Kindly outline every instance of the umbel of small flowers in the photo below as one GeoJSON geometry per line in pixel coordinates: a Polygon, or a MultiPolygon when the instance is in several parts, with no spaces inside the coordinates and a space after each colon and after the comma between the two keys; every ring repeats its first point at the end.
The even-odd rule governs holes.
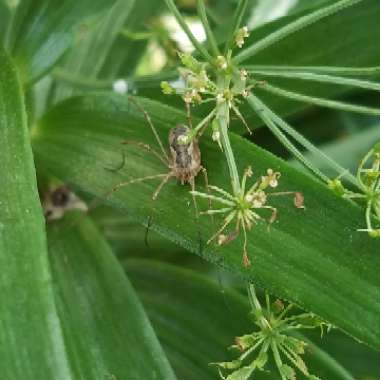
{"type": "MultiPolygon", "coordinates": [[[[217,105],[226,102],[228,106],[243,123],[250,135],[252,132],[238,108],[242,100],[250,95],[250,90],[257,84],[248,84],[248,72],[244,69],[239,70],[233,67],[231,59],[232,51],[230,50],[226,56],[219,55],[216,58],[213,66],[208,63],[199,61],[190,54],[186,53],[178,53],[183,66],[178,69],[183,82],[183,86],[174,86],[165,81],[161,83],[161,87],[164,94],[169,95],[177,94],[181,95],[189,111],[191,105],[196,105],[211,102],[217,105]],[[223,81],[219,80],[223,77],[223,81]]],[[[207,126],[216,118],[217,112],[216,107],[206,118],[208,123],[202,122],[194,130],[190,132],[189,139],[199,137],[207,126]]],[[[243,27],[236,32],[235,39],[235,44],[241,48],[244,43],[244,39],[248,37],[248,27],[243,27]]],[[[213,140],[220,144],[220,136],[216,122],[213,125],[213,140]]]]}
{"type": "Polygon", "coordinates": [[[335,192],[342,197],[350,199],[356,199],[365,203],[366,207],[365,215],[366,223],[366,228],[357,230],[360,231],[368,232],[369,236],[376,238],[380,238],[380,143],[377,143],[365,156],[360,162],[356,175],[356,176],[361,192],[356,192],[346,189],[341,182],[339,176],[337,179],[330,181],[329,186],[335,192]]]}
{"type": "Polygon", "coordinates": [[[288,314],[295,307],[292,303],[286,306],[279,299],[272,303],[268,294],[266,294],[266,307],[262,307],[256,295],[254,285],[248,284],[248,292],[252,310],[251,317],[258,330],[253,333],[237,337],[231,349],[240,353],[239,358],[229,362],[210,363],[218,367],[221,378],[225,380],[249,380],[255,371],[265,370],[269,361],[273,360],[282,380],[296,380],[296,368],[309,380],[320,380],[319,378],[309,373],[306,362],[302,359],[307,343],[298,337],[291,335],[296,330],[322,328],[326,326],[331,327],[311,313],[288,314]]]}
{"type": "Polygon", "coordinates": [[[250,265],[247,248],[247,233],[255,224],[266,219],[259,214],[259,211],[268,210],[270,214],[266,221],[271,225],[277,218],[277,209],[267,203],[270,196],[293,195],[295,207],[302,209],[304,208],[303,195],[298,192],[271,192],[270,190],[276,188],[279,182],[280,174],[271,169],[267,169],[266,175],[261,176],[256,182],[247,189],[247,179],[253,176],[252,168],[248,167],[245,171],[241,181],[240,192],[236,194],[231,194],[224,190],[216,186],[209,185],[209,189],[215,193],[204,193],[196,191],[190,192],[195,196],[208,199],[210,201],[214,201],[224,207],[216,209],[210,209],[200,214],[213,215],[219,214],[226,215],[221,226],[213,236],[208,240],[208,244],[215,240],[219,246],[224,245],[233,240],[240,234],[242,228],[244,237],[243,250],[243,263],[246,267],[250,265]],[[235,226],[232,232],[226,234],[225,232],[232,222],[235,222],[235,226]]]}

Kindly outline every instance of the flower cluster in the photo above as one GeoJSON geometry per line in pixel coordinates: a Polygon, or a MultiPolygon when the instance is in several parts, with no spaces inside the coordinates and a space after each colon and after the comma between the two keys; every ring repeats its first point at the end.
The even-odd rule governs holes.
{"type": "Polygon", "coordinates": [[[368,232],[369,236],[376,238],[380,237],[380,143],[377,143],[374,148],[369,151],[361,161],[358,168],[356,176],[361,191],[360,193],[349,190],[345,188],[339,178],[330,181],[329,186],[336,194],[348,199],[356,199],[360,201],[365,202],[366,206],[365,216],[366,222],[366,228],[358,230],[361,231],[368,232]]]}
{"type": "Polygon", "coordinates": [[[217,209],[210,209],[202,213],[207,215],[226,214],[222,225],[214,235],[209,239],[208,244],[216,239],[218,245],[224,245],[233,240],[239,235],[241,228],[244,235],[243,254],[243,263],[246,267],[250,265],[247,248],[247,233],[255,224],[265,219],[257,212],[260,210],[269,210],[271,214],[267,220],[270,225],[276,220],[277,214],[277,209],[268,204],[268,197],[272,196],[287,195],[293,195],[295,208],[304,208],[302,194],[298,192],[269,192],[269,190],[277,187],[279,182],[280,173],[268,168],[266,175],[262,176],[250,187],[246,191],[247,183],[247,179],[253,176],[252,168],[248,167],[245,171],[242,180],[239,194],[231,194],[221,188],[214,186],[209,186],[210,191],[211,189],[216,195],[194,191],[190,192],[195,196],[217,202],[224,207],[217,209]],[[224,232],[233,221],[237,224],[232,232],[225,234],[224,232]]]}
{"type": "Polygon", "coordinates": [[[247,380],[257,370],[264,370],[269,360],[271,353],[282,380],[296,380],[296,368],[309,380],[319,380],[319,378],[310,374],[302,357],[308,344],[298,337],[292,336],[292,332],[296,330],[321,328],[323,333],[323,327],[326,326],[330,327],[312,313],[301,313],[289,315],[290,310],[295,306],[291,304],[285,307],[281,300],[277,300],[271,303],[268,293],[266,296],[266,308],[262,307],[256,295],[253,285],[249,285],[248,289],[252,308],[252,317],[254,324],[258,327],[258,331],[242,336],[236,338],[235,343],[231,348],[240,353],[238,359],[228,362],[212,363],[218,367],[221,378],[227,380],[247,380]],[[229,375],[224,375],[224,372],[229,372],[229,375]],[[252,357],[256,352],[256,357],[252,357]]]}

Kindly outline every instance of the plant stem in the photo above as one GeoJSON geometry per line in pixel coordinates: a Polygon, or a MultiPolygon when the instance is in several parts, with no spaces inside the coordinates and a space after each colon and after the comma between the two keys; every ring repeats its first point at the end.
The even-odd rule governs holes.
{"type": "Polygon", "coordinates": [[[211,29],[210,25],[208,21],[204,0],[197,0],[197,6],[198,14],[201,20],[206,32],[208,42],[215,57],[221,54],[220,53],[220,52],[213,33],[211,29]]]}
{"type": "Polygon", "coordinates": [[[227,102],[223,102],[222,104],[217,105],[217,114],[216,118],[218,122],[221,141],[223,149],[227,162],[229,169],[231,180],[232,187],[234,195],[237,196],[241,194],[240,182],[236,163],[232,148],[230,142],[228,134],[228,127],[230,115],[229,112],[229,108],[227,102]]]}
{"type": "Polygon", "coordinates": [[[214,60],[204,47],[198,41],[194,36],[192,33],[185,20],[177,8],[173,0],[165,0],[165,2],[170,10],[173,14],[183,30],[186,34],[192,43],[193,45],[198,51],[209,63],[213,65],[214,64],[214,60]]]}
{"type": "Polygon", "coordinates": [[[229,38],[225,46],[225,55],[227,54],[228,50],[230,50],[232,47],[235,35],[237,31],[240,26],[247,7],[248,1],[249,0],[240,0],[239,2],[235,13],[233,22],[231,30],[229,36],[229,38]]]}

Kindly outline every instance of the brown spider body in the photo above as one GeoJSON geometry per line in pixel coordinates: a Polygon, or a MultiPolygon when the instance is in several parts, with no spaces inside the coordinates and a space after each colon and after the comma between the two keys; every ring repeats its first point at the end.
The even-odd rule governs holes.
{"type": "Polygon", "coordinates": [[[171,158],[169,158],[169,166],[173,174],[182,184],[189,183],[191,184],[194,179],[202,168],[201,163],[201,154],[197,140],[193,139],[190,143],[182,143],[179,141],[181,137],[186,137],[190,130],[186,125],[178,124],[176,127],[171,129],[169,135],[169,143],[171,158]]]}

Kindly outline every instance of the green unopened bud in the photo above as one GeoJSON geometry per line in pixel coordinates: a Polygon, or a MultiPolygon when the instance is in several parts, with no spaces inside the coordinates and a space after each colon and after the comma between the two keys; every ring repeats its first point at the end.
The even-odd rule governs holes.
{"type": "Polygon", "coordinates": [[[163,93],[166,95],[171,95],[176,93],[176,90],[166,81],[162,81],[160,85],[163,93]]]}
{"type": "Polygon", "coordinates": [[[203,68],[203,64],[194,58],[191,54],[185,53],[178,53],[178,54],[183,65],[194,73],[199,74],[203,68]]]}
{"type": "Polygon", "coordinates": [[[369,236],[373,238],[379,238],[380,236],[380,229],[375,229],[370,231],[369,232],[369,236]]]}
{"type": "Polygon", "coordinates": [[[346,190],[339,179],[333,179],[335,180],[330,180],[328,183],[328,188],[332,190],[336,195],[341,196],[345,195],[346,194],[346,190]]]}

